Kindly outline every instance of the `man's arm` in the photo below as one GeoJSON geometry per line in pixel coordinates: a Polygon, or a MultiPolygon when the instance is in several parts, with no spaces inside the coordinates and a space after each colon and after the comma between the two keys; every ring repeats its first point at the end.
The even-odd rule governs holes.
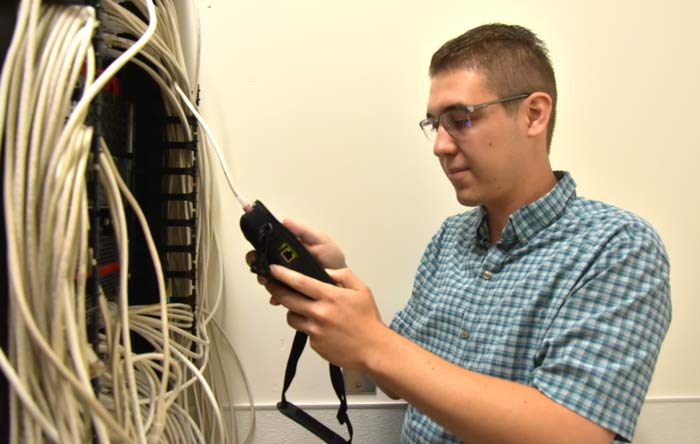
{"type": "Polygon", "coordinates": [[[272,266],[272,276],[295,290],[270,281],[265,286],[272,295],[272,303],[284,305],[288,310],[288,322],[293,328],[308,333],[311,345],[322,357],[339,366],[355,368],[368,374],[383,389],[406,400],[464,441],[498,443],[561,443],[611,443],[615,434],[553,401],[534,388],[467,370],[446,361],[427,351],[388,328],[381,320],[371,292],[349,269],[329,270],[329,275],[340,285],[334,286],[320,282],[283,267],[272,266]]]}

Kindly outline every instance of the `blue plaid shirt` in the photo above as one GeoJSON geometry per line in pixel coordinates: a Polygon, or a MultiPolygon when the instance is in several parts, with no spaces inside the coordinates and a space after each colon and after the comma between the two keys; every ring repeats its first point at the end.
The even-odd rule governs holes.
{"type": "MultiPolygon", "coordinates": [[[[463,368],[534,387],[553,400],[617,434],[619,440],[631,440],[639,414],[671,316],[668,258],[661,240],[650,225],[635,215],[606,204],[576,196],[574,181],[568,173],[557,172],[558,184],[545,196],[513,213],[496,246],[489,245],[485,209],[479,208],[448,218],[428,245],[418,269],[411,298],[406,306],[392,321],[392,328],[426,349],[463,368]]],[[[456,443],[460,441],[416,408],[408,406],[402,433],[402,443],[456,443]]]]}

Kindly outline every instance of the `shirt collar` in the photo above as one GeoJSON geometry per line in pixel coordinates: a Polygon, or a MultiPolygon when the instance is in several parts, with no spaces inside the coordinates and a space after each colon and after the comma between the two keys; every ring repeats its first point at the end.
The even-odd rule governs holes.
{"type": "MultiPolygon", "coordinates": [[[[553,223],[564,211],[569,200],[576,197],[576,184],[570,173],[562,171],[555,171],[554,173],[558,181],[552,190],[537,200],[520,208],[510,216],[509,221],[503,230],[501,239],[497,244],[509,249],[515,243],[526,243],[533,238],[542,230],[553,223]]],[[[485,207],[479,207],[481,221],[477,227],[476,238],[477,242],[484,246],[488,246],[489,242],[488,226],[485,207]]]]}

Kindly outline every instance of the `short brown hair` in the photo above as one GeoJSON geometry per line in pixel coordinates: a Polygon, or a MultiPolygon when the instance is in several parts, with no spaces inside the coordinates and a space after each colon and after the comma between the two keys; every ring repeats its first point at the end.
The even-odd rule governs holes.
{"type": "MultiPolygon", "coordinates": [[[[500,97],[504,97],[522,93],[530,93],[540,91],[547,93],[552,99],[552,108],[547,135],[547,150],[549,151],[553,134],[555,122],[557,96],[556,81],[553,69],[545,43],[531,31],[521,26],[495,23],[476,27],[457,37],[446,42],[432,57],[429,72],[431,78],[445,71],[462,68],[478,71],[484,74],[488,87],[500,97]]],[[[509,112],[517,108],[517,104],[503,104],[509,112]]]]}

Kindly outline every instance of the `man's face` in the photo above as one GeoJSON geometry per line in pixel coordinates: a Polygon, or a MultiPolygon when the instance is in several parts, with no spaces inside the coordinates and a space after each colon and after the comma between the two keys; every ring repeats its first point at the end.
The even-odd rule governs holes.
{"type": "MultiPolygon", "coordinates": [[[[525,174],[522,144],[522,122],[518,122],[518,114],[512,115],[508,114],[502,105],[494,105],[470,113],[471,127],[465,129],[456,137],[440,127],[436,135],[433,150],[438,158],[442,168],[455,189],[458,202],[466,206],[508,206],[518,192],[517,187],[523,185],[521,181],[525,174]]],[[[427,113],[438,118],[448,107],[474,105],[500,98],[488,89],[484,77],[480,73],[463,69],[457,69],[440,73],[432,78],[427,113]]]]}

